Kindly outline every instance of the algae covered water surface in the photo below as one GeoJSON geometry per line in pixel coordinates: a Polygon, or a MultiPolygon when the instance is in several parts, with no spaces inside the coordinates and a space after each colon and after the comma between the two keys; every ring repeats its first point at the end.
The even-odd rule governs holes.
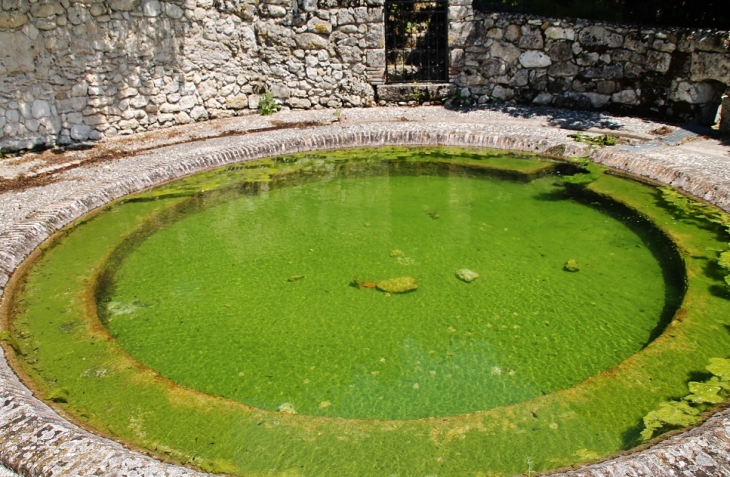
{"type": "Polygon", "coordinates": [[[663,400],[681,394],[690,373],[702,370],[708,357],[722,357],[730,340],[724,326],[729,306],[702,271],[724,239],[712,230],[675,220],[652,188],[605,176],[580,193],[563,185],[557,175],[576,169],[531,158],[448,149],[407,150],[387,149],[285,157],[207,173],[126,199],[71,230],[39,259],[16,299],[13,334],[24,354],[20,360],[43,392],[96,428],[177,460],[212,470],[237,474],[346,475],[506,475],[524,472],[527,457],[538,470],[594,459],[635,445],[643,415],[663,400]],[[372,286],[397,277],[412,277],[419,287],[407,293],[387,293],[372,286]],[[691,277],[680,320],[664,331],[683,299],[685,265],[669,237],[680,243],[691,277]],[[456,275],[463,268],[480,275],[469,283],[456,275]]]}
{"type": "Polygon", "coordinates": [[[613,217],[564,197],[551,176],[527,183],[442,175],[383,175],[357,178],[340,178],[236,198],[168,223],[129,253],[116,274],[115,289],[104,298],[106,327],[134,358],[179,384],[271,411],[288,402],[299,413],[353,418],[406,419],[462,414],[525,400],[571,386],[600,371],[611,368],[646,344],[665,306],[665,285],[659,264],[639,236],[613,217]],[[365,283],[406,276],[416,279],[418,290],[395,295],[351,285],[354,277],[365,283]],[[475,271],[480,277],[468,284],[454,274],[463,267],[475,271]],[[569,259],[579,263],[579,273],[563,269],[569,259]]]}

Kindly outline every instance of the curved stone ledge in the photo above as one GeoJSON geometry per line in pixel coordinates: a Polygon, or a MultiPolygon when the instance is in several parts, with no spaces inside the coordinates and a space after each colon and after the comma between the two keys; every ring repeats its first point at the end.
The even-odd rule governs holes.
{"type": "MultiPolygon", "coordinates": [[[[26,221],[10,227],[0,238],[0,287],[4,287],[12,273],[31,251],[61,228],[87,213],[119,197],[193,173],[233,163],[284,154],[318,150],[391,145],[441,145],[504,149],[531,152],[562,151],[563,157],[586,156],[591,151],[586,145],[565,140],[565,133],[554,130],[526,132],[525,127],[467,127],[451,124],[374,124],[354,126],[328,126],[306,131],[291,130],[252,134],[226,140],[228,146],[217,151],[167,156],[167,162],[136,170],[133,175],[73,192],[65,201],[43,208],[26,221]]],[[[30,393],[10,369],[3,355],[0,359],[0,465],[31,477],[105,475],[110,476],[201,476],[206,474],[179,466],[167,464],[84,430],[64,419],[30,393]]],[[[646,450],[556,475],[575,476],[639,476],[694,475],[711,476],[730,475],[730,411],[721,411],[701,426],[666,440],[646,450]]],[[[628,150],[594,150],[590,157],[595,161],[679,187],[730,211],[730,189],[725,185],[715,185],[705,176],[692,174],[669,165],[658,166],[650,159],[628,150]]],[[[111,166],[122,170],[123,159],[111,166]]]]}

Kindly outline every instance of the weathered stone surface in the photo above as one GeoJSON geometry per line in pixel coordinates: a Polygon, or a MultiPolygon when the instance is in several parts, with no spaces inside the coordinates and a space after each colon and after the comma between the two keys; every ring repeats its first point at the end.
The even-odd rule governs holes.
{"type": "Polygon", "coordinates": [[[327,48],[328,44],[327,40],[321,36],[313,33],[303,33],[295,36],[295,40],[297,47],[301,48],[305,50],[316,50],[323,49],[327,48]]]}
{"type": "Polygon", "coordinates": [[[602,26],[590,26],[583,29],[578,36],[579,42],[585,47],[590,48],[601,47],[616,48],[622,46],[624,41],[624,37],[617,33],[611,31],[602,26]]]}
{"type": "Polygon", "coordinates": [[[709,83],[698,83],[680,82],[670,97],[673,101],[681,101],[693,104],[702,104],[717,100],[717,91],[709,83]]]}
{"type": "Polygon", "coordinates": [[[527,51],[519,56],[519,61],[522,66],[526,68],[544,68],[553,64],[550,58],[545,52],[534,50],[530,50],[532,51],[527,51]]]}
{"type": "Polygon", "coordinates": [[[556,62],[560,62],[569,60],[573,58],[573,52],[570,43],[564,41],[560,41],[555,43],[549,48],[548,53],[551,59],[556,62]]]}
{"type": "Polygon", "coordinates": [[[671,62],[671,56],[670,54],[653,50],[650,50],[647,54],[646,66],[648,70],[652,71],[656,71],[662,73],[666,73],[669,69],[671,62]]]}
{"type": "Polygon", "coordinates": [[[613,64],[611,65],[606,65],[593,68],[586,70],[583,74],[586,78],[607,79],[613,79],[622,78],[624,71],[622,64],[613,64]]]}
{"type": "Polygon", "coordinates": [[[39,100],[34,100],[32,104],[32,116],[37,119],[47,117],[51,115],[51,109],[49,104],[47,101],[39,100]]]}
{"type": "Polygon", "coordinates": [[[19,12],[0,12],[0,28],[5,29],[13,29],[18,28],[26,24],[28,20],[28,18],[26,14],[19,12]]]}
{"type": "Polygon", "coordinates": [[[544,48],[544,41],[540,30],[532,30],[528,29],[524,31],[519,39],[518,44],[519,48],[536,50],[544,48]]]}
{"type": "Polygon", "coordinates": [[[698,52],[692,55],[691,68],[691,73],[690,80],[698,82],[708,80],[714,80],[726,84],[730,83],[730,62],[727,54],[698,52]]]}
{"type": "Polygon", "coordinates": [[[0,45],[4,45],[0,50],[0,63],[4,67],[6,74],[19,73],[29,73],[35,71],[35,65],[34,61],[37,54],[37,50],[36,46],[30,38],[24,34],[18,31],[12,32],[6,32],[0,31],[0,45]]]}
{"type": "Polygon", "coordinates": [[[503,87],[502,85],[497,85],[492,92],[492,98],[503,101],[510,99],[514,96],[514,92],[512,89],[503,87]]]}
{"type": "Polygon", "coordinates": [[[622,104],[627,104],[632,105],[639,104],[639,99],[634,90],[625,90],[615,93],[611,96],[612,101],[622,104]]]}
{"type": "Polygon", "coordinates": [[[556,63],[548,68],[548,74],[552,76],[575,76],[580,70],[576,64],[572,62],[563,62],[561,63],[556,63]]]}
{"type": "Polygon", "coordinates": [[[61,15],[65,13],[65,9],[61,5],[61,4],[53,0],[47,0],[37,3],[31,5],[30,12],[33,17],[40,18],[45,18],[54,15],[61,15]]]}
{"type": "Polygon", "coordinates": [[[603,107],[611,100],[611,96],[607,94],[603,94],[590,92],[584,92],[583,96],[587,97],[593,107],[599,109],[603,107]]]}
{"type": "Polygon", "coordinates": [[[143,14],[147,17],[155,17],[159,16],[162,12],[162,6],[158,0],[145,0],[142,4],[142,8],[143,14]]]}
{"type": "Polygon", "coordinates": [[[268,5],[268,15],[274,18],[280,18],[286,16],[287,12],[287,11],[283,6],[277,5],[268,5]]]}
{"type": "Polygon", "coordinates": [[[499,75],[504,75],[507,70],[507,64],[505,60],[499,59],[491,59],[485,61],[479,68],[480,73],[485,77],[488,78],[499,75]]]}
{"type": "Polygon", "coordinates": [[[248,108],[249,104],[247,96],[233,96],[226,99],[226,107],[230,109],[239,110],[248,108]]]}
{"type": "Polygon", "coordinates": [[[70,131],[70,135],[72,139],[80,141],[84,141],[88,139],[91,131],[91,127],[87,125],[74,125],[70,131]]]}
{"type": "Polygon", "coordinates": [[[133,10],[135,4],[134,0],[109,0],[109,5],[112,10],[119,11],[129,11],[133,10]]]}
{"type": "Polygon", "coordinates": [[[499,58],[503,59],[507,63],[511,63],[515,62],[522,52],[519,48],[515,46],[510,43],[501,41],[495,41],[489,50],[489,52],[493,58],[499,58]]]}
{"type": "Polygon", "coordinates": [[[575,38],[575,31],[570,28],[565,28],[550,26],[545,31],[545,38],[553,40],[566,40],[573,41],[575,38]]]}
{"type": "Polygon", "coordinates": [[[165,12],[168,17],[175,19],[181,19],[184,13],[184,10],[177,5],[173,3],[165,3],[165,12]]]}

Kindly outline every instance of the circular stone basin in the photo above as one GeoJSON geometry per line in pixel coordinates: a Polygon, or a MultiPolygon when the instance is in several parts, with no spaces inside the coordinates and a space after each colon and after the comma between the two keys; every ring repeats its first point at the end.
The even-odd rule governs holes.
{"type": "Polygon", "coordinates": [[[661,267],[641,236],[609,214],[569,199],[553,177],[525,182],[446,175],[414,166],[411,175],[387,174],[349,179],[346,166],[336,178],[208,203],[191,200],[131,250],[125,249],[113,276],[113,289],[103,295],[101,317],[112,335],[131,356],[178,384],[275,412],[285,402],[302,414],[371,419],[409,419],[458,415],[519,402],[570,387],[596,373],[611,368],[646,345],[661,320],[666,288],[661,267]],[[385,293],[371,286],[398,277],[413,277],[419,288],[408,293],[385,293]],[[468,284],[455,275],[463,267],[475,271],[480,277],[468,284]],[[577,261],[580,272],[566,271],[568,260],[577,261]]]}
{"type": "Polygon", "coordinates": [[[547,469],[593,460],[638,445],[642,418],[664,400],[687,394],[687,375],[702,371],[710,357],[724,357],[730,338],[724,327],[730,306],[703,269],[725,240],[711,227],[683,218],[652,188],[570,165],[505,154],[436,148],[418,150],[386,149],[292,156],[243,164],[205,173],[127,198],[73,227],[40,255],[13,295],[12,332],[21,352],[18,360],[38,391],[86,425],[186,464],[232,474],[341,475],[515,473],[547,469]],[[386,292],[385,280],[409,276],[418,287],[403,293],[386,292]]]}

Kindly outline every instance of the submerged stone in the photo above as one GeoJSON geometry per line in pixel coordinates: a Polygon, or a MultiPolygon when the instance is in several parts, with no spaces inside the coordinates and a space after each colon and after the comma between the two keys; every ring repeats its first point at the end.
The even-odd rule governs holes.
{"type": "Polygon", "coordinates": [[[571,260],[567,261],[563,267],[565,271],[573,272],[577,272],[580,270],[576,260],[571,260]]]}
{"type": "Polygon", "coordinates": [[[464,268],[457,271],[456,274],[457,278],[467,283],[474,281],[474,280],[480,276],[475,272],[465,268],[464,268]]]}
{"type": "Polygon", "coordinates": [[[404,293],[410,291],[416,290],[418,286],[415,279],[411,277],[399,277],[381,281],[377,283],[377,288],[382,291],[390,293],[404,293]]]}

